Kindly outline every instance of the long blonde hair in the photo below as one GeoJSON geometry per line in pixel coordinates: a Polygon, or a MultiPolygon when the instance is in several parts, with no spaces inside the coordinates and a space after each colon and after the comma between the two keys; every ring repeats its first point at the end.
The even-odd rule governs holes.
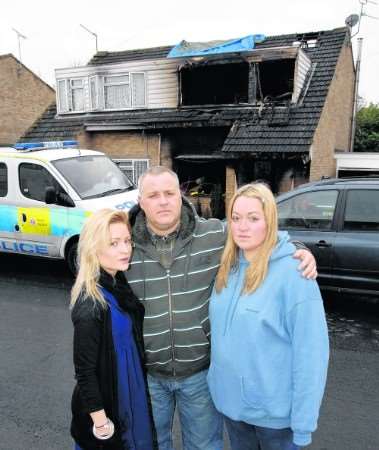
{"type": "Polygon", "coordinates": [[[123,211],[119,211],[110,209],[102,209],[91,215],[86,221],[80,235],[78,249],[78,258],[79,270],[71,292],[71,298],[70,307],[72,308],[81,294],[89,297],[98,302],[105,308],[106,302],[102,294],[98,284],[100,273],[100,265],[97,253],[102,247],[109,244],[110,240],[110,225],[116,223],[121,223],[125,224],[130,232],[131,230],[127,214],[123,211]]]}
{"type": "Polygon", "coordinates": [[[244,185],[236,191],[230,202],[227,215],[228,225],[227,238],[215,284],[216,291],[219,292],[226,287],[230,271],[237,267],[238,263],[238,254],[239,250],[233,239],[230,226],[233,209],[236,199],[242,196],[250,198],[256,198],[261,202],[267,227],[267,232],[265,240],[256,251],[246,271],[242,293],[247,294],[254,292],[260,285],[267,275],[269,260],[271,254],[277,242],[278,234],[278,224],[276,203],[273,195],[271,191],[264,183],[258,182],[244,185]]]}

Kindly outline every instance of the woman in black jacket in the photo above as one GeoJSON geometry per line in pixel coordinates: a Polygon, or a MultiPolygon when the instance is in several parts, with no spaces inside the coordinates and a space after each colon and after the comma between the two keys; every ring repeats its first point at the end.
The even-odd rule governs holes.
{"type": "Polygon", "coordinates": [[[71,432],[77,450],[153,450],[153,428],[143,363],[143,344],[142,325],[145,309],[132,292],[123,273],[128,267],[132,249],[131,233],[127,215],[123,212],[106,209],[95,213],[86,221],[79,240],[79,271],[71,295],[72,320],[74,327],[74,364],[77,383],[72,398],[72,415],[71,432]]]}

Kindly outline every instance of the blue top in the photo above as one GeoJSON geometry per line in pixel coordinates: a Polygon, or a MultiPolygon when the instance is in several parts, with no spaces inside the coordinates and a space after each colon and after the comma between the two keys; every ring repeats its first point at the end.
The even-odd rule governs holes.
{"type": "Polygon", "coordinates": [[[217,409],[231,419],[259,426],[277,429],[290,427],[294,434],[294,444],[301,446],[311,443],[311,432],[315,430],[326,381],[329,352],[327,328],[321,295],[316,281],[304,279],[297,269],[298,261],[292,258],[295,248],[289,241],[286,232],[279,234],[279,241],[271,256],[267,276],[258,289],[250,295],[242,294],[245,272],[249,264],[241,252],[238,267],[229,274],[227,286],[219,294],[214,290],[210,300],[211,344],[211,363],[208,376],[208,381],[212,397],[217,409]]]}
{"type": "Polygon", "coordinates": [[[113,340],[115,349],[117,364],[118,385],[119,417],[123,442],[126,448],[130,450],[153,450],[151,428],[151,423],[148,408],[145,381],[138,352],[132,332],[132,323],[128,314],[120,308],[116,299],[107,290],[102,291],[109,305],[111,314],[113,340]]]}

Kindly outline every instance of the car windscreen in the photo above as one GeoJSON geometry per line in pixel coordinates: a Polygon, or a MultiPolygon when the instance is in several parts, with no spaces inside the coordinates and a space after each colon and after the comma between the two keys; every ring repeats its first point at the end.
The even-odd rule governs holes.
{"type": "Polygon", "coordinates": [[[101,155],[92,155],[64,159],[53,161],[53,164],[56,168],[69,182],[75,191],[77,192],[81,199],[88,199],[102,197],[127,191],[136,188],[133,184],[126,176],[108,157],[101,155]]]}

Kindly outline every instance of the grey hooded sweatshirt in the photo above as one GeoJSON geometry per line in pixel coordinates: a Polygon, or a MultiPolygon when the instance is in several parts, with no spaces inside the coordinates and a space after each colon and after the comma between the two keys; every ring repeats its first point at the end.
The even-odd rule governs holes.
{"type": "Polygon", "coordinates": [[[171,259],[168,264],[161,264],[161,255],[154,245],[146,224],[145,214],[137,205],[129,214],[133,230],[133,237],[135,247],[130,267],[126,274],[130,286],[142,302],[145,308],[144,335],[147,371],[152,375],[166,377],[187,377],[209,367],[210,355],[210,330],[208,313],[209,299],[225,242],[226,234],[222,222],[217,219],[204,220],[198,217],[194,209],[187,200],[183,199],[180,228],[172,248],[171,259]]]}

